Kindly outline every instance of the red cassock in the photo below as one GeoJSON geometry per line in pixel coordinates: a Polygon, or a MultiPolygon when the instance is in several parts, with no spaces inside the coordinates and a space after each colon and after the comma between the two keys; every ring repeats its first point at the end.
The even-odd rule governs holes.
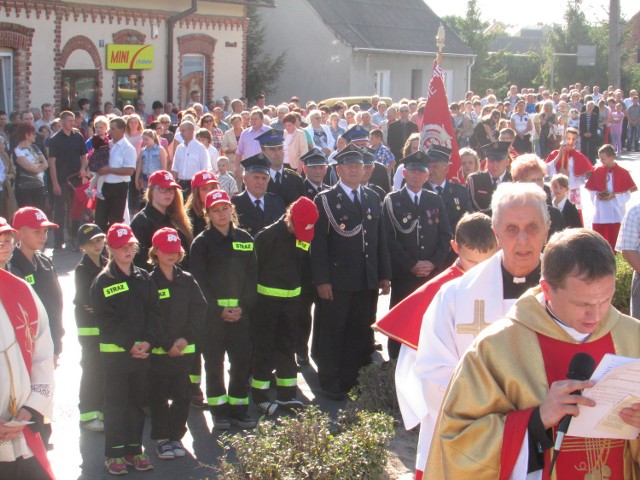
{"type": "Polygon", "coordinates": [[[619,194],[637,190],[637,187],[630,174],[627,170],[615,163],[609,168],[604,166],[600,166],[595,169],[585,184],[585,188],[592,191],[601,192],[608,190],[608,181],[607,176],[610,171],[613,175],[613,192],[619,194]]]}
{"type": "Polygon", "coordinates": [[[453,265],[425,284],[420,287],[398,304],[373,326],[376,330],[393,339],[417,351],[423,317],[430,303],[443,285],[463,275],[464,271],[455,263],[453,265]]]}

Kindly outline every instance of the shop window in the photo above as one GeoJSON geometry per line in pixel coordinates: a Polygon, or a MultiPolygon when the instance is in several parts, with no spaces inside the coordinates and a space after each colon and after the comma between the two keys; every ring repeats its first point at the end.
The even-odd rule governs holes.
{"type": "Polygon", "coordinates": [[[67,109],[74,110],[78,110],[78,100],[82,98],[87,98],[91,104],[91,112],[101,107],[97,104],[98,96],[98,70],[62,70],[61,77],[62,81],[61,96],[61,105],[63,110],[67,109]]]}
{"type": "Polygon", "coordinates": [[[141,96],[142,75],[139,70],[116,70],[116,83],[115,102],[118,108],[122,109],[124,105],[130,104],[134,106],[136,102],[141,96]]]}
{"type": "Polygon", "coordinates": [[[205,65],[205,56],[198,54],[189,54],[182,56],[181,74],[180,89],[181,87],[180,98],[186,99],[186,105],[196,102],[206,105],[205,90],[205,76],[206,70],[205,65]],[[192,95],[193,92],[197,92],[197,94],[192,95]]]}
{"type": "Polygon", "coordinates": [[[0,109],[8,113],[13,110],[13,57],[11,49],[0,49],[0,109]]]}

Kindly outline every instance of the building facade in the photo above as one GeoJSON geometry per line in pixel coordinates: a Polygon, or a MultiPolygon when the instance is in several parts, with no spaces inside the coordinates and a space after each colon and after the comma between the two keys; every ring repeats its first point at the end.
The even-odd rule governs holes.
{"type": "Polygon", "coordinates": [[[100,110],[107,100],[119,106],[143,98],[149,109],[153,100],[170,101],[181,107],[190,102],[190,91],[198,90],[204,102],[227,95],[233,98],[241,96],[244,90],[246,66],[247,5],[261,5],[261,0],[233,1],[162,0],[140,0],[134,3],[127,0],[21,0],[0,0],[0,110],[11,111],[20,110],[52,102],[56,108],[77,108],[78,98],[89,98],[93,110],[100,110]]]}
{"type": "MultiPolygon", "coordinates": [[[[441,20],[422,0],[279,0],[274,8],[260,10],[265,29],[265,50],[275,55],[287,51],[286,65],[280,77],[276,91],[269,100],[272,104],[287,100],[294,94],[304,100],[320,100],[341,96],[366,96],[374,94],[395,99],[424,97],[433,69],[433,61],[437,56],[436,37],[441,20]]],[[[469,74],[475,55],[452,30],[445,25],[446,40],[443,52],[443,68],[445,72],[445,84],[450,100],[463,98],[469,87],[469,74]]]]}

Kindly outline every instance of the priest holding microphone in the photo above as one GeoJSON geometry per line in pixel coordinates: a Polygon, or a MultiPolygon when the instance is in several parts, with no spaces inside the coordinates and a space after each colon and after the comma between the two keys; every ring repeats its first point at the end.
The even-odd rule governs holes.
{"type": "MultiPolygon", "coordinates": [[[[595,401],[576,394],[593,386],[594,382],[569,375],[584,354],[591,356],[597,366],[606,352],[640,359],[640,322],[617,311],[611,304],[615,289],[616,264],[614,255],[608,243],[598,234],[588,229],[571,229],[555,234],[547,244],[542,262],[540,283],[520,298],[505,317],[484,330],[463,356],[449,385],[436,427],[426,470],[429,479],[447,478],[502,479],[640,479],[640,441],[609,438],[585,438],[566,435],[561,443],[556,441],[558,426],[565,416],[577,416],[579,404],[584,408],[594,407],[595,401]],[[560,448],[552,474],[549,473],[555,444],[560,448]]],[[[640,429],[640,402],[620,411],[620,420],[640,429]]]]}

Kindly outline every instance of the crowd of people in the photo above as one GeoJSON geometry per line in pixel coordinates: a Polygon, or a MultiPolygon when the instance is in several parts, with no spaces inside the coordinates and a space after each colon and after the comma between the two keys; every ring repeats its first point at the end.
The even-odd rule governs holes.
{"type": "MultiPolygon", "coordinates": [[[[640,272],[640,210],[624,208],[636,187],[629,173],[615,162],[624,148],[638,151],[640,107],[635,89],[626,100],[620,90],[573,86],[558,92],[512,87],[503,102],[489,90],[483,99],[471,92],[450,107],[464,182],[449,180],[452,149],[442,145],[419,147],[425,99],[400,101],[391,105],[373,96],[370,110],[339,101],[332,105],[292,99],[272,107],[261,94],[250,109],[243,98],[201,104],[195,91],[190,105],[177,112],[170,103],[154,102],[152,114],[145,113],[143,101],[117,110],[110,102],[92,116],[83,98],[77,112],[63,111],[56,116],[51,105],[23,112],[10,123],[0,111],[0,274],[26,299],[16,307],[16,299],[0,294],[7,315],[0,328],[15,331],[0,344],[14,356],[5,366],[11,385],[0,423],[0,472],[12,472],[12,478],[51,478],[44,451],[51,433],[52,372],[63,347],[62,298],[53,260],[44,253],[49,228],[54,231],[52,247],[83,252],[75,273],[75,314],[84,370],[79,385],[81,428],[105,434],[105,468],[114,475],[154,469],[152,459],[141,449],[145,407],[149,407],[156,457],[171,460],[187,454],[182,442],[190,407],[210,409],[215,430],[250,429],[258,423],[249,413],[250,397],[262,416],[306,406],[297,394],[298,371],[315,363],[322,395],[331,400],[343,401],[379,346],[372,335],[379,295],[390,295],[390,313],[374,326],[388,337],[389,360],[397,364],[397,391],[407,427],[422,423],[417,468],[421,476],[428,458],[439,471],[473,472],[484,449],[465,429],[495,431],[475,400],[464,400],[464,387],[482,393],[482,380],[501,373],[464,356],[484,327],[510,314],[517,324],[524,311],[536,311],[535,330],[551,339],[540,341],[542,368],[553,363],[549,393],[521,394],[530,400],[516,403],[518,410],[542,405],[524,421],[514,459],[500,459],[500,449],[490,451],[492,473],[504,467],[529,474],[547,466],[545,432],[582,401],[567,394],[586,385],[556,386],[566,372],[571,352],[554,358],[555,342],[582,345],[612,335],[598,326],[618,322],[635,331],[638,322],[611,312],[611,260],[616,249],[640,272]],[[589,193],[595,209],[591,230],[582,229],[582,190],[589,193]],[[589,292],[581,311],[595,309],[599,314],[584,321],[566,298],[589,292]],[[456,458],[457,441],[469,446],[469,461],[463,467],[456,458]],[[479,409],[478,424],[454,419],[479,409]],[[458,364],[472,372],[453,373],[458,364]],[[567,260],[562,256],[574,248],[577,253],[567,260]],[[225,380],[225,354],[231,367],[225,380]],[[442,404],[446,415],[436,423],[442,404]],[[207,380],[201,388],[202,366],[207,380]],[[538,444],[538,454],[526,449],[538,444]]],[[[622,420],[639,427],[639,403],[622,420]]],[[[518,351],[511,343],[513,378],[519,378],[518,351]]],[[[567,472],[581,455],[558,464],[558,471],[567,472]]],[[[620,352],[637,357],[639,353],[625,346],[620,352]]],[[[527,336],[522,348],[539,343],[527,336]]],[[[506,332],[495,343],[513,340],[506,332]]]]}

